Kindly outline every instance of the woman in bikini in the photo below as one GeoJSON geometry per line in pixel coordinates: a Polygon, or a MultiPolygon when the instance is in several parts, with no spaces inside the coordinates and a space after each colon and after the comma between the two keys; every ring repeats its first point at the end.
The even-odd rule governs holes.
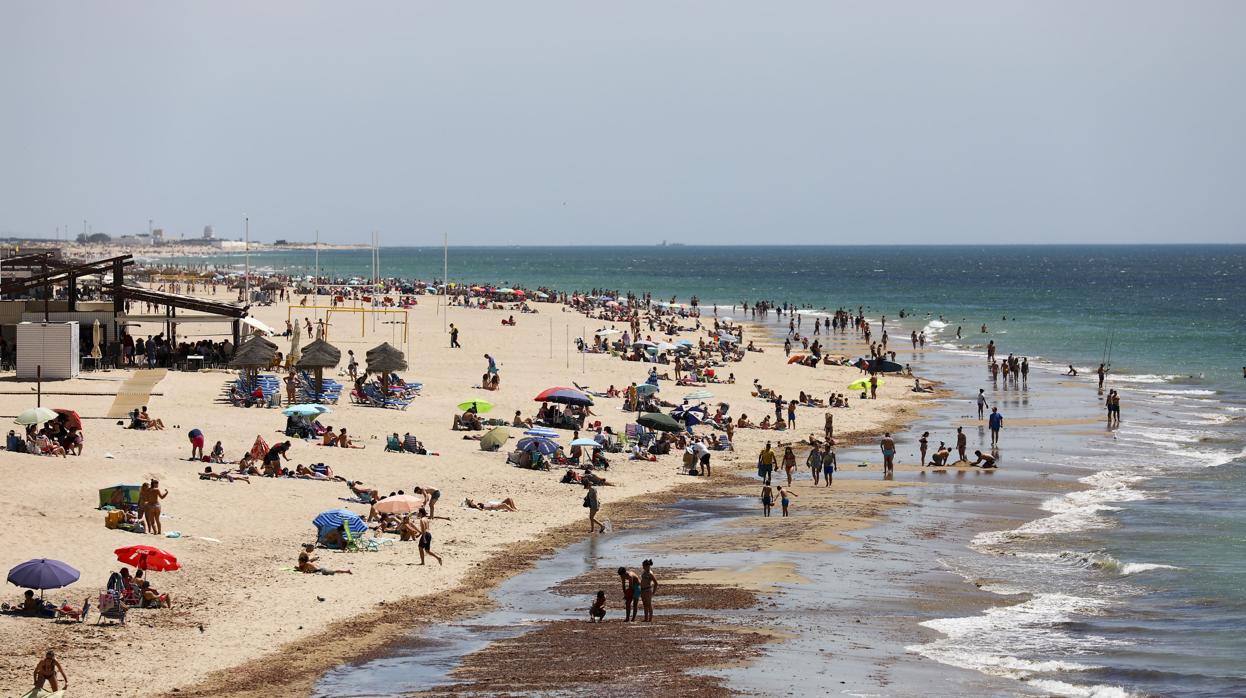
{"type": "Polygon", "coordinates": [[[49,683],[52,693],[56,693],[61,687],[56,678],[58,672],[66,688],[68,684],[67,676],[55,656],[54,651],[48,650],[43,658],[34,669],[34,688],[38,690],[43,689],[45,683],[49,683]]]}
{"type": "Polygon", "coordinates": [[[640,593],[644,608],[644,622],[651,622],[653,617],[652,602],[653,596],[658,586],[658,580],[652,570],[653,560],[647,559],[642,562],[642,572],[640,580],[640,593]]]}
{"type": "Polygon", "coordinates": [[[140,498],[147,497],[145,503],[140,499],[140,507],[144,515],[148,534],[162,535],[160,516],[161,516],[161,505],[160,500],[168,496],[168,491],[160,491],[158,480],[152,479],[145,493],[141,491],[140,498]]]}
{"type": "Polygon", "coordinates": [[[792,447],[786,447],[782,460],[782,465],[786,473],[787,483],[788,487],[791,487],[794,472],[796,467],[796,458],[792,447]]]}
{"type": "Polygon", "coordinates": [[[619,567],[617,572],[622,584],[625,610],[625,622],[636,620],[641,593],[641,580],[639,576],[624,567],[619,567]]]}

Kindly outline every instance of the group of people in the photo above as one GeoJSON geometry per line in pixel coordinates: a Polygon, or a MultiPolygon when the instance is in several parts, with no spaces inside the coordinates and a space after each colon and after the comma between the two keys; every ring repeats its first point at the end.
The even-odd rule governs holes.
{"type": "Polygon", "coordinates": [[[81,427],[76,424],[70,424],[65,414],[59,414],[57,418],[47,422],[41,427],[33,424],[26,427],[23,434],[19,435],[16,430],[10,430],[6,442],[6,449],[11,452],[39,455],[66,457],[71,454],[80,456],[84,445],[84,437],[81,427]]]}
{"type": "MultiPolygon", "coordinates": [[[[639,574],[625,567],[618,567],[617,574],[621,583],[624,606],[624,622],[635,622],[640,620],[640,609],[643,605],[643,622],[651,622],[653,618],[653,598],[660,583],[653,569],[653,560],[647,559],[642,562],[642,570],[639,574]]],[[[606,592],[599,589],[589,610],[589,622],[603,622],[606,615],[606,592]]]]}

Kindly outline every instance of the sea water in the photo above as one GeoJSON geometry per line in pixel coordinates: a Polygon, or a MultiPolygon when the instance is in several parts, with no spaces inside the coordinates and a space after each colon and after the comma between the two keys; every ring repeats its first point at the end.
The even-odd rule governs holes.
{"type": "MultiPolygon", "coordinates": [[[[939,562],[1010,601],[975,614],[922,621],[940,638],[907,647],[912,654],[1014,681],[1028,692],[1074,695],[1246,695],[1246,398],[1242,370],[1246,362],[1246,246],[877,247],[689,247],[451,248],[449,280],[570,289],[609,288],[719,306],[705,311],[747,319],[737,303],[762,299],[818,309],[863,308],[878,332],[885,315],[893,349],[907,346],[909,330],[925,331],[933,351],[913,360],[929,377],[943,379],[967,401],[982,383],[1004,410],[1064,418],[1102,417],[1101,401],[1085,374],[1103,361],[1112,365],[1108,387],[1122,391],[1123,419],[1119,429],[1085,426],[1039,427],[1004,447],[1004,466],[1068,481],[1061,492],[1040,492],[1018,486],[1012,499],[1032,515],[1011,526],[979,531],[958,555],[941,552],[939,562]],[[1026,394],[989,384],[981,351],[993,339],[1001,352],[1028,356],[1033,366],[1026,394]],[[1084,374],[1076,379],[1061,376],[1070,363],[1084,374]]],[[[442,249],[399,248],[382,250],[382,275],[430,280],[441,276],[442,249]]],[[[320,272],[342,278],[368,274],[368,251],[321,251],[320,272]]],[[[306,275],[312,269],[312,252],[252,255],[251,265],[306,275]]],[[[176,260],[192,264],[242,265],[240,256],[176,260]]],[[[801,332],[810,333],[812,318],[804,317],[801,332]]]]}

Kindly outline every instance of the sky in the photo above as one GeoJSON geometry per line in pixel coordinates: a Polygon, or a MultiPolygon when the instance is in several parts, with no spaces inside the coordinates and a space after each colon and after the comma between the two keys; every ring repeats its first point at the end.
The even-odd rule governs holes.
{"type": "Polygon", "coordinates": [[[150,1],[3,0],[0,20],[0,235],[51,237],[89,229],[116,235],[146,231],[149,218],[171,235],[197,236],[211,223],[220,237],[240,237],[247,216],[253,238],[365,243],[376,230],[383,245],[462,244],[651,244],[664,239],[692,244],[913,244],[1246,242],[1246,89],[1246,2],[923,1],[490,2],[150,1]]]}

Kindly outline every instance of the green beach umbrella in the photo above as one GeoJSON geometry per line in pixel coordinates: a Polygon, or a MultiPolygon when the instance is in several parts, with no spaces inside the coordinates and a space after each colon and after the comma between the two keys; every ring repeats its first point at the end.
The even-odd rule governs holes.
{"type": "Polygon", "coordinates": [[[496,451],[500,449],[502,445],[506,443],[510,437],[509,431],[503,427],[496,427],[481,437],[480,442],[480,450],[485,451],[496,451]]]}
{"type": "Polygon", "coordinates": [[[22,412],[15,418],[14,423],[27,426],[31,425],[42,424],[49,421],[55,420],[58,416],[56,412],[47,408],[38,407],[28,409],[22,412]]]}
{"type": "Polygon", "coordinates": [[[477,413],[485,413],[490,411],[495,407],[492,403],[488,401],[480,399],[470,399],[457,405],[458,410],[465,412],[474,408],[477,413]]]}
{"type": "Polygon", "coordinates": [[[653,412],[641,415],[636,421],[643,426],[659,431],[672,432],[678,432],[683,431],[683,427],[673,418],[666,414],[653,412]]]}
{"type": "MultiPolygon", "coordinates": [[[[849,384],[847,388],[851,390],[868,390],[870,385],[869,380],[867,379],[861,379],[849,384]]],[[[877,385],[882,386],[885,381],[881,378],[877,378],[877,385]]]]}

